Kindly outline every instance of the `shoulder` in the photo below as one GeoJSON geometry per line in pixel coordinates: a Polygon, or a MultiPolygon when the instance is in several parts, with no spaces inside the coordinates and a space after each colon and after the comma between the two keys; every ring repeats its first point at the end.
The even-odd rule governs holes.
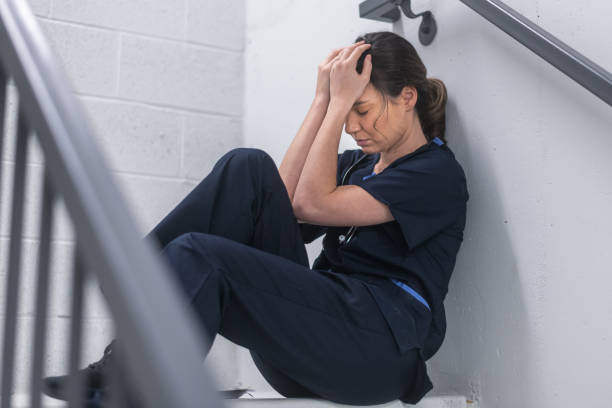
{"type": "Polygon", "coordinates": [[[413,172],[445,178],[448,181],[452,181],[457,182],[465,179],[465,173],[461,165],[456,159],[454,153],[447,147],[435,147],[415,156],[408,160],[398,163],[397,170],[409,173],[413,172]]]}
{"type": "MultiPolygon", "coordinates": [[[[388,178],[395,179],[408,187],[411,196],[415,190],[428,191],[432,196],[437,195],[451,201],[467,201],[469,196],[465,174],[461,165],[456,159],[452,151],[447,148],[436,147],[427,150],[397,164],[387,172],[388,178]]],[[[408,190],[402,190],[407,194],[408,190]]],[[[385,174],[384,170],[381,175],[385,174]]]]}

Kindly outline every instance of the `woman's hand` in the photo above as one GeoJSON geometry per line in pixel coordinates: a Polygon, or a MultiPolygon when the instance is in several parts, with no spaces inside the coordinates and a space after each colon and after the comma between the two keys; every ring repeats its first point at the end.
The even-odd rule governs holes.
{"type": "Polygon", "coordinates": [[[371,45],[359,42],[343,49],[332,61],[332,67],[330,73],[330,102],[344,104],[351,107],[354,103],[363,93],[370,80],[371,71],[372,69],[371,54],[366,56],[363,62],[363,68],[361,74],[357,73],[356,67],[358,59],[371,45]]]}
{"type": "Polygon", "coordinates": [[[339,55],[343,50],[351,48],[356,45],[363,43],[363,41],[359,42],[346,47],[335,48],[325,59],[324,61],[319,64],[318,69],[317,83],[316,87],[315,98],[330,101],[330,72],[332,67],[337,60],[339,55]]]}

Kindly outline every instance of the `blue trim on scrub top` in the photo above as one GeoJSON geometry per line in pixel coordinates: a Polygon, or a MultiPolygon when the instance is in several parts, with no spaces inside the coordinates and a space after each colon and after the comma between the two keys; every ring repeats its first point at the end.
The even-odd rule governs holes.
{"type": "MultiPolygon", "coordinates": [[[[417,292],[409,286],[402,282],[395,279],[391,278],[392,281],[401,288],[413,296],[430,310],[430,307],[425,299],[417,292]]],[[[437,137],[431,140],[438,145],[441,146],[445,143],[437,137]]],[[[377,174],[373,170],[372,173],[361,178],[365,180],[377,174]]]]}
{"type": "Polygon", "coordinates": [[[390,279],[397,285],[412,295],[418,300],[422,303],[430,310],[431,310],[426,300],[417,292],[409,286],[406,284],[402,282],[392,278],[390,279]]]}
{"type": "MultiPolygon", "coordinates": [[[[439,146],[441,146],[445,143],[437,136],[430,140],[439,146]]],[[[372,169],[372,174],[368,174],[367,176],[364,176],[360,179],[365,180],[366,180],[370,178],[371,177],[373,177],[377,174],[373,172],[375,171],[373,170],[372,169]]]]}
{"type": "MultiPolygon", "coordinates": [[[[440,146],[441,146],[445,143],[442,140],[437,137],[436,137],[431,141],[433,142],[440,146]]],[[[374,176],[378,174],[373,171],[372,172],[370,175],[363,176],[361,180],[365,180],[374,176]]]]}
{"type": "Polygon", "coordinates": [[[370,175],[365,175],[367,176],[362,177],[362,180],[365,180],[377,174],[373,171],[370,175]]]}

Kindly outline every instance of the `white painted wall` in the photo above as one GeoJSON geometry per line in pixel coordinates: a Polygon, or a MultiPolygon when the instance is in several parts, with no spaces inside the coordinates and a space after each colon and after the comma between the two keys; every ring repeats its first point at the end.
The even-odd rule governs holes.
{"type": "MultiPolygon", "coordinates": [[[[225,150],[242,144],[267,150],[278,164],[301,123],[314,94],[317,65],[333,48],[351,43],[361,33],[388,29],[404,36],[416,46],[431,75],[442,79],[448,87],[447,139],[466,172],[471,197],[464,241],[446,300],[448,332],[441,350],[427,363],[437,394],[456,392],[478,400],[483,407],[550,407],[584,405],[603,408],[612,398],[608,368],[612,364],[610,316],[612,312],[609,243],[612,166],[606,156],[612,149],[610,108],[458,1],[414,0],[414,11],[433,10],[439,25],[438,37],[430,47],[422,47],[416,38],[417,23],[404,17],[396,25],[358,18],[358,1],[292,0],[231,2],[186,0],[153,1],[87,0],[29,0],[98,131],[98,141],[144,235],[191,190],[225,150]]],[[[612,8],[606,1],[591,2],[507,0],[509,4],[612,72],[607,18],[612,8]]],[[[55,234],[50,328],[55,339],[65,336],[69,301],[64,283],[68,277],[74,236],[60,207],[59,227],[55,234]]],[[[265,391],[269,387],[253,366],[248,352],[218,336],[210,357],[221,386],[246,385],[265,391]]],[[[26,278],[22,285],[26,300],[33,298],[41,157],[34,144],[27,171],[34,175],[26,187],[25,256],[26,278]]],[[[85,319],[86,346],[83,363],[95,361],[112,335],[112,322],[94,283],[85,319]]],[[[5,284],[11,183],[14,143],[9,139],[1,158],[3,172],[0,239],[0,284],[5,284]]],[[[18,390],[25,390],[30,330],[24,325],[19,346],[18,390]]],[[[47,364],[50,374],[64,371],[66,361],[58,342],[51,347],[47,364]]],[[[33,304],[20,304],[20,324],[30,324],[33,304]]],[[[320,240],[308,245],[311,262],[320,250],[320,240]]],[[[346,134],[339,150],[357,147],[346,134]]]]}
{"type": "MultiPolygon", "coordinates": [[[[32,9],[73,84],[74,93],[86,108],[97,134],[97,142],[144,236],[209,172],[218,158],[229,149],[243,145],[242,128],[243,105],[244,1],[156,0],[30,0],[32,9]]],[[[38,244],[43,159],[37,144],[32,144],[27,166],[26,205],[23,264],[25,269],[19,315],[16,392],[25,393],[28,388],[34,302],[36,257],[38,244]]],[[[49,376],[67,373],[67,351],[60,340],[66,341],[70,310],[69,286],[74,236],[63,206],[57,205],[58,229],[54,231],[50,317],[49,322],[51,337],[46,361],[49,376]]],[[[1,159],[2,177],[0,248],[0,304],[4,308],[8,253],[10,209],[15,148],[14,137],[15,89],[10,87],[9,134],[1,159]]],[[[90,282],[88,306],[84,314],[84,343],[83,366],[100,358],[105,346],[114,336],[111,316],[95,282],[90,282]]],[[[218,335],[206,363],[215,371],[218,386],[225,389],[234,386],[238,377],[236,361],[237,346],[218,335]]],[[[0,317],[0,331],[4,326],[4,313],[0,317]]]]}
{"type": "MultiPolygon", "coordinates": [[[[394,25],[358,18],[358,0],[278,1],[271,2],[247,1],[245,118],[244,129],[246,145],[266,149],[278,164],[303,120],[314,94],[317,64],[335,47],[352,43],[357,35],[371,31],[391,30],[404,36],[416,47],[428,69],[428,75],[442,79],[448,87],[447,140],[466,172],[470,196],[465,236],[445,303],[449,330],[441,350],[427,363],[436,394],[458,392],[479,401],[482,407],[513,407],[608,406],[612,396],[610,368],[612,364],[612,286],[610,241],[612,197],[612,133],[612,109],[457,0],[413,0],[413,11],[432,10],[439,25],[438,37],[428,48],[418,44],[417,22],[404,17],[394,25]]],[[[568,0],[507,0],[508,4],[612,72],[611,31],[607,17],[612,14],[612,4],[603,1],[575,2],[568,0]]],[[[320,249],[321,239],[309,245],[311,263],[320,249]]],[[[345,134],[339,150],[357,147],[349,136],[345,134]]],[[[256,377],[251,370],[244,375],[256,377]]]]}

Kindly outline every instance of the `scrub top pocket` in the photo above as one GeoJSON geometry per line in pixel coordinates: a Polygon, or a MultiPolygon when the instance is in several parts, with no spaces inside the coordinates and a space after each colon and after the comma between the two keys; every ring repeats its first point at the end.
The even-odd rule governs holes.
{"type": "Polygon", "coordinates": [[[398,303],[403,305],[402,310],[412,315],[416,326],[419,339],[420,346],[424,345],[431,326],[433,315],[430,309],[414,296],[400,287],[394,284],[400,293],[398,300],[397,298],[398,303]]]}
{"type": "MultiPolygon", "coordinates": [[[[364,283],[374,299],[388,324],[398,347],[400,354],[403,354],[413,348],[422,348],[424,340],[427,334],[428,327],[425,327],[424,318],[420,313],[413,311],[413,305],[406,299],[410,295],[397,286],[389,280],[385,280],[378,284],[364,283]]],[[[428,319],[431,320],[431,314],[428,319]]]]}

